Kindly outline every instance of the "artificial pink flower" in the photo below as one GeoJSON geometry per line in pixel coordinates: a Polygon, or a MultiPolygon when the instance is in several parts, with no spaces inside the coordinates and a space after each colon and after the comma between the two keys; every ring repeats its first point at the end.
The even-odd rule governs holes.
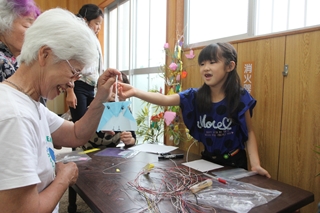
{"type": "Polygon", "coordinates": [[[190,54],[185,54],[186,58],[191,59],[193,59],[195,56],[193,50],[191,49],[189,53],[190,54]]]}
{"type": "Polygon", "coordinates": [[[164,45],[164,49],[168,49],[169,47],[169,43],[165,43],[164,45]]]}
{"type": "Polygon", "coordinates": [[[172,62],[169,66],[170,70],[175,71],[177,69],[178,65],[176,63],[172,62]]]}

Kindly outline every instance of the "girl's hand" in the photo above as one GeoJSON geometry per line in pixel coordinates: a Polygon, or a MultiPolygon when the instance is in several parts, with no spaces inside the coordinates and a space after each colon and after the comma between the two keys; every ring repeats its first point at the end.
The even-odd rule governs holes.
{"type": "Polygon", "coordinates": [[[126,99],[134,96],[135,94],[135,88],[129,84],[118,82],[118,86],[117,84],[118,89],[118,93],[119,99],[126,100],[126,99]]]}
{"type": "Polygon", "coordinates": [[[269,171],[267,171],[259,165],[259,166],[252,167],[251,170],[254,171],[263,176],[265,176],[269,178],[271,178],[271,175],[267,172],[269,171]]]}

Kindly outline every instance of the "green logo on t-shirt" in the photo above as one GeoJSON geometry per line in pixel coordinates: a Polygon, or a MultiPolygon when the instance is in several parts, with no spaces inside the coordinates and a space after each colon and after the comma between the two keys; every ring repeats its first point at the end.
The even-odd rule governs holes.
{"type": "Polygon", "coordinates": [[[46,136],[46,138],[47,142],[51,142],[52,144],[52,137],[50,136],[46,136]]]}

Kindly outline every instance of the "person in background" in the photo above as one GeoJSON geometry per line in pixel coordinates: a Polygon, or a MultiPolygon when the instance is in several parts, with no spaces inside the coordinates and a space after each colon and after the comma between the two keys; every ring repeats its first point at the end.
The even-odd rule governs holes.
{"type": "MultiPolygon", "coordinates": [[[[40,14],[40,9],[38,8],[33,0],[0,0],[0,82],[8,78],[17,70],[18,66],[17,58],[20,54],[22,46],[24,39],[25,32],[32,24],[35,20],[40,14]]],[[[46,101],[42,98],[40,102],[46,105],[46,101]]]]}
{"type": "MultiPolygon", "coordinates": [[[[72,89],[71,87],[66,90],[66,103],[69,108],[71,116],[72,121],[76,122],[84,115],[95,96],[95,91],[97,84],[97,80],[99,76],[103,72],[101,48],[99,41],[96,36],[96,48],[98,51],[95,57],[95,63],[91,67],[87,67],[83,72],[80,78],[76,79],[74,87],[72,89]]],[[[101,25],[103,21],[103,13],[97,5],[93,4],[84,4],[76,15],[85,21],[89,29],[97,36],[101,28],[101,25]]],[[[77,197],[76,193],[72,187],[69,187],[69,209],[76,208],[76,199],[77,197]]],[[[78,147],[72,147],[72,150],[74,150],[78,147]]],[[[94,135],[98,134],[95,131],[93,134],[94,135]]],[[[72,209],[75,211],[77,209],[72,209]]],[[[86,44],[83,45],[86,46],[86,44]]]]}
{"type": "Polygon", "coordinates": [[[78,168],[74,162],[55,162],[53,146],[74,147],[81,146],[87,142],[96,130],[104,109],[103,103],[108,100],[113,86],[117,78],[121,79],[121,73],[113,69],[107,69],[98,79],[98,89],[95,97],[84,116],[75,123],[63,119],[38,102],[41,96],[51,100],[73,85],[74,80],[81,74],[81,70],[95,62],[97,53],[96,38],[85,22],[66,10],[57,8],[43,12],[26,32],[24,41],[19,59],[19,66],[14,75],[0,83],[0,110],[1,114],[0,121],[0,181],[0,206],[1,212],[51,212],[58,213],[58,202],[68,187],[76,182],[78,175],[78,168]],[[76,34],[78,39],[73,39],[76,34]]]}
{"type": "Polygon", "coordinates": [[[205,47],[200,53],[198,59],[198,63],[200,67],[200,71],[204,84],[199,88],[191,88],[181,92],[179,94],[165,95],[158,93],[147,92],[139,90],[127,84],[118,83],[119,89],[119,97],[126,98],[134,96],[151,103],[163,106],[180,106],[185,124],[188,129],[191,136],[204,144],[205,149],[202,153],[203,158],[218,164],[247,169],[247,162],[246,149],[248,152],[251,166],[251,170],[271,178],[270,174],[260,165],[257,144],[251,121],[252,111],[257,101],[240,85],[240,79],[236,69],[237,63],[237,52],[230,43],[216,43],[205,47]]]}
{"type": "MultiPolygon", "coordinates": [[[[101,49],[98,39],[96,39],[96,47],[99,51],[97,52],[95,62],[92,67],[89,67],[84,70],[83,73],[79,79],[75,81],[75,85],[74,88],[68,88],[67,90],[66,103],[69,107],[73,123],[77,121],[83,116],[87,109],[90,104],[94,98],[95,94],[95,89],[97,85],[97,80],[99,76],[103,72],[102,68],[102,64],[101,49]]],[[[92,4],[86,4],[81,7],[77,16],[83,18],[87,24],[87,25],[94,33],[96,35],[99,33],[103,19],[103,13],[100,8],[96,5],[92,4]]]]}
{"type": "MultiPolygon", "coordinates": [[[[136,135],[134,131],[129,131],[117,132],[119,131],[114,132],[110,131],[112,132],[98,132],[92,136],[92,137],[88,142],[88,143],[83,146],[82,147],[83,150],[87,150],[93,148],[95,148],[116,147],[120,142],[121,140],[125,145],[125,147],[129,147],[135,145],[136,139],[136,135]]],[[[128,77],[122,72],[121,71],[122,77],[122,82],[128,84],[130,84],[128,77]]],[[[109,100],[107,101],[112,102],[116,101],[115,100],[115,95],[117,95],[113,92],[109,100]]],[[[125,99],[119,98],[119,101],[125,101],[125,99]]]]}

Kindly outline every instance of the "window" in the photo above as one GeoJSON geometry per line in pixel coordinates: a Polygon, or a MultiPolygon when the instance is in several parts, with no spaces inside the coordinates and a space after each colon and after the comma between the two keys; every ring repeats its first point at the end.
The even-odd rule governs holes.
{"type": "Polygon", "coordinates": [[[185,0],[185,32],[187,45],[194,45],[203,46],[213,42],[211,40],[218,40],[223,42],[251,37],[252,36],[272,33],[300,28],[307,27],[320,24],[320,14],[317,10],[320,6],[320,0],[232,0],[201,0],[201,4],[196,0],[185,0]]]}
{"type": "MultiPolygon", "coordinates": [[[[129,76],[131,84],[135,87],[144,91],[153,90],[159,90],[164,87],[164,79],[159,75],[163,72],[158,68],[165,63],[165,52],[163,46],[166,42],[166,4],[167,0],[117,0],[105,9],[105,51],[105,62],[108,67],[112,67],[124,72],[129,76]]],[[[134,116],[141,111],[141,106],[144,102],[139,99],[133,97],[130,101],[132,102],[131,108],[134,116]]]]}
{"type": "Polygon", "coordinates": [[[320,24],[320,12],[319,14],[316,9],[320,7],[320,0],[284,0],[278,1],[274,0],[270,1],[261,0],[257,0],[256,9],[256,28],[255,35],[259,35],[301,28],[320,24]]]}
{"type": "Polygon", "coordinates": [[[198,0],[186,0],[186,6],[185,15],[187,24],[185,24],[187,31],[186,36],[187,34],[187,43],[192,44],[215,39],[219,39],[227,37],[238,37],[247,34],[248,24],[248,20],[249,0],[201,0],[201,4],[198,0]]]}

